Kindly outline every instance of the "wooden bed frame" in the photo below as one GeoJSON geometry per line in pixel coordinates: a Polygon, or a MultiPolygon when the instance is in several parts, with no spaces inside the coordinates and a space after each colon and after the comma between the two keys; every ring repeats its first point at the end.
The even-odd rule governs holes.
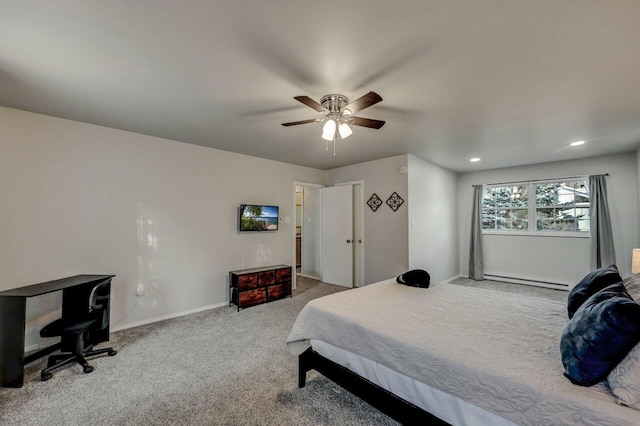
{"type": "Polygon", "coordinates": [[[342,387],[395,420],[403,424],[435,425],[442,426],[450,425],[428,412],[422,409],[340,365],[326,358],[309,348],[299,356],[299,367],[298,386],[301,388],[305,386],[307,371],[315,370],[342,387]]]}

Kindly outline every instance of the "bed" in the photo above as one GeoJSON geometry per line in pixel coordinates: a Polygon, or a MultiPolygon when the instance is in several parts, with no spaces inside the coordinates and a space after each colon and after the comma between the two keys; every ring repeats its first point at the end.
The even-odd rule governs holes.
{"type": "Polygon", "coordinates": [[[309,302],[299,315],[286,342],[289,352],[299,357],[299,386],[304,386],[306,371],[314,369],[347,388],[401,422],[408,423],[415,419],[444,424],[539,425],[640,425],[640,411],[619,405],[605,382],[589,387],[576,386],[564,377],[559,347],[559,337],[567,320],[566,303],[496,291],[446,284],[433,284],[427,289],[399,285],[392,279],[356,289],[330,295],[309,302]]]}

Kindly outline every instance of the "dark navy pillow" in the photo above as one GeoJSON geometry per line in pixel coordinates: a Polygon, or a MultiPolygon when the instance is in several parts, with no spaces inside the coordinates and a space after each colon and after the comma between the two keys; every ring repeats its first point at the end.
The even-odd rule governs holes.
{"type": "Polygon", "coordinates": [[[568,315],[570,319],[583,303],[593,295],[603,289],[615,283],[623,281],[615,264],[610,266],[601,268],[586,275],[570,292],[568,298],[568,315]]]}
{"type": "Polygon", "coordinates": [[[565,368],[564,375],[575,384],[586,386],[591,386],[606,378],[609,373],[627,354],[640,340],[640,306],[629,296],[622,283],[617,283],[602,290],[591,297],[581,306],[565,327],[562,333],[560,346],[563,364],[565,368]]]}
{"type": "Polygon", "coordinates": [[[428,288],[430,285],[430,276],[428,272],[420,269],[411,270],[400,275],[396,278],[396,282],[407,285],[417,287],[428,288]]]}

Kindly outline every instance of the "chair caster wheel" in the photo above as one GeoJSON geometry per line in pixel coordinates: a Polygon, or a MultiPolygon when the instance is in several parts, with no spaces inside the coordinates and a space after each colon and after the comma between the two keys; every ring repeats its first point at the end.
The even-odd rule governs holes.
{"type": "Polygon", "coordinates": [[[84,373],[87,374],[92,372],[93,371],[93,367],[89,365],[88,366],[84,366],[83,369],[84,373]]]}
{"type": "Polygon", "coordinates": [[[42,381],[46,381],[52,378],[52,373],[41,373],[41,379],[42,381]]]}
{"type": "Polygon", "coordinates": [[[108,356],[113,356],[117,354],[117,351],[116,350],[112,350],[108,352],[108,356]]]}

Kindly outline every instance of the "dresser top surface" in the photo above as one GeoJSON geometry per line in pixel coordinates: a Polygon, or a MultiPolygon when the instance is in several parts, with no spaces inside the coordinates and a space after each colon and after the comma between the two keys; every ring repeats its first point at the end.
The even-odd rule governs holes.
{"type": "Polygon", "coordinates": [[[246,274],[263,272],[268,271],[283,269],[287,268],[291,268],[291,266],[289,265],[279,264],[281,265],[274,265],[262,267],[253,268],[245,269],[230,271],[230,273],[237,275],[242,275],[246,274]]]}

